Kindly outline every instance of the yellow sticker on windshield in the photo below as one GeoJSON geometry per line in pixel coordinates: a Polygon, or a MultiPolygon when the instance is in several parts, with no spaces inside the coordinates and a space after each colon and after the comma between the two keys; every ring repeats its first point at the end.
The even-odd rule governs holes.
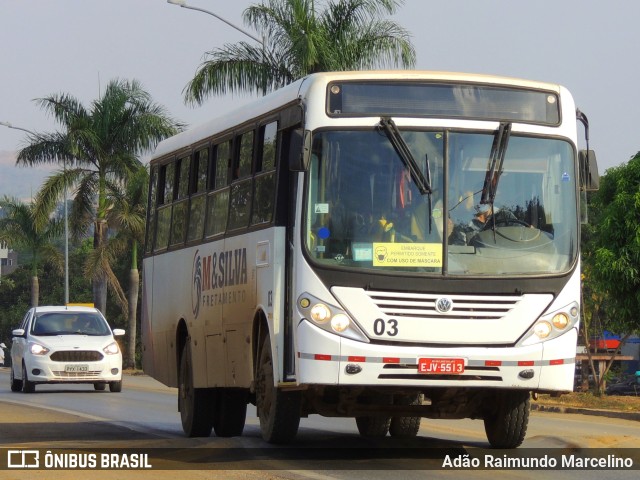
{"type": "Polygon", "coordinates": [[[442,245],[438,243],[373,243],[373,266],[386,267],[442,267],[442,245]]]}

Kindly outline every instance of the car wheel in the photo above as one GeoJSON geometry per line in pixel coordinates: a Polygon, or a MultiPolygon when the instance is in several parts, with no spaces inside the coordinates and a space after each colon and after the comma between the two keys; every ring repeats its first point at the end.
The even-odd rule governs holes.
{"type": "Polygon", "coordinates": [[[12,366],[10,371],[11,391],[13,392],[17,392],[21,391],[22,387],[22,381],[20,380],[15,379],[13,366],[12,366]]]}
{"type": "Polygon", "coordinates": [[[106,388],[106,384],[102,383],[95,383],[94,385],[94,389],[97,391],[104,391],[106,388]]]}
{"type": "Polygon", "coordinates": [[[22,392],[25,393],[31,393],[35,392],[35,383],[32,382],[28,380],[28,376],[26,366],[23,362],[22,369],[22,392]]]}
{"type": "Polygon", "coordinates": [[[118,381],[115,381],[109,382],[109,388],[110,392],[117,393],[118,393],[122,391],[122,380],[118,381]]]}

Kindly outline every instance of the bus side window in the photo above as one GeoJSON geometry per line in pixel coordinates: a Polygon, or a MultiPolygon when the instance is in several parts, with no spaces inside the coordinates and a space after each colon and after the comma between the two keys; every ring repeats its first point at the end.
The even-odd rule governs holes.
{"type": "Polygon", "coordinates": [[[206,194],[207,178],[209,159],[209,148],[202,148],[195,155],[192,167],[191,194],[189,212],[189,223],[187,241],[193,241],[203,238],[205,218],[206,194]]]}
{"type": "Polygon", "coordinates": [[[158,166],[152,166],[150,172],[150,183],[148,204],[147,207],[148,211],[145,242],[145,252],[149,254],[152,250],[154,236],[155,238],[156,222],[157,195],[158,171],[158,166]]]}
{"type": "Polygon", "coordinates": [[[251,175],[252,171],[252,164],[254,149],[254,131],[252,130],[241,135],[237,138],[239,149],[236,161],[234,167],[234,173],[233,180],[244,178],[251,175]]]}
{"type": "Polygon", "coordinates": [[[234,169],[233,182],[231,186],[230,197],[230,203],[228,225],[228,229],[231,230],[247,227],[249,223],[249,216],[251,209],[253,191],[252,186],[253,182],[251,177],[254,148],[254,131],[252,130],[237,137],[237,152],[233,159],[234,169]]]}
{"type": "Polygon", "coordinates": [[[189,176],[191,156],[186,156],[177,160],[175,173],[176,177],[175,182],[174,200],[171,224],[171,232],[170,245],[172,246],[184,243],[186,237],[188,197],[189,176]]]}
{"type": "Polygon", "coordinates": [[[214,191],[208,194],[205,234],[208,237],[220,234],[225,232],[227,225],[229,197],[228,176],[229,168],[231,160],[231,140],[227,140],[214,147],[212,159],[213,163],[212,170],[212,178],[210,178],[209,185],[214,191]]]}
{"type": "Polygon", "coordinates": [[[159,171],[158,196],[158,202],[157,223],[154,250],[160,250],[164,249],[168,246],[171,223],[171,203],[173,199],[174,179],[174,175],[175,163],[170,163],[161,166],[159,171]]]}
{"type": "Polygon", "coordinates": [[[277,122],[274,122],[260,128],[257,170],[254,188],[253,209],[251,217],[251,225],[269,223],[272,221],[276,195],[276,172],[277,126],[277,122]]]}

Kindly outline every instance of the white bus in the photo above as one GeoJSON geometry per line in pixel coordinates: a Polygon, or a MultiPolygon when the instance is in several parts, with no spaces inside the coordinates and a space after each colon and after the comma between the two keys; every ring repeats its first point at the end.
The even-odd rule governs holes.
{"type": "Polygon", "coordinates": [[[568,91],[559,85],[491,76],[411,71],[316,73],[224,116],[159,143],[152,162],[144,265],[142,318],[144,371],[164,384],[179,388],[179,409],[185,433],[190,436],[233,436],[243,433],[247,403],[256,404],[263,438],[270,443],[289,443],[297,433],[301,416],[353,417],[362,436],[416,436],[422,418],[482,418],[490,445],[509,449],[522,444],[527,428],[531,393],[572,391],[580,310],[580,199],[583,192],[598,187],[594,153],[578,149],[576,116],[588,126],[568,91]]]}

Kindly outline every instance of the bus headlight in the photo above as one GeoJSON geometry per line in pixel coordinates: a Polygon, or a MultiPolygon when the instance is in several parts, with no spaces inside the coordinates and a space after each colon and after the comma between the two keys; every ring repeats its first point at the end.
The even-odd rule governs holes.
{"type": "Polygon", "coordinates": [[[560,330],[564,330],[569,324],[569,319],[566,313],[559,313],[553,316],[552,323],[554,327],[560,330]]]}
{"type": "Polygon", "coordinates": [[[545,321],[543,321],[535,324],[534,328],[534,332],[537,337],[541,339],[543,339],[547,338],[550,334],[552,330],[552,328],[551,324],[545,321]]]}
{"type": "Polygon", "coordinates": [[[359,341],[365,342],[369,342],[367,337],[354,320],[352,320],[348,313],[339,307],[327,303],[308,294],[303,294],[298,299],[298,310],[302,318],[306,318],[318,327],[328,332],[359,341]]]}
{"type": "Polygon", "coordinates": [[[325,305],[320,303],[313,306],[310,311],[310,317],[315,323],[322,324],[326,323],[330,319],[331,315],[329,308],[325,305]]]}
{"type": "Polygon", "coordinates": [[[350,319],[345,314],[339,313],[332,317],[331,322],[331,326],[334,331],[341,333],[345,331],[349,327],[350,323],[350,319]]]}
{"type": "Polygon", "coordinates": [[[561,309],[546,313],[539,318],[516,345],[521,346],[526,346],[549,340],[556,338],[570,330],[578,324],[579,318],[579,305],[575,302],[561,309]]]}

